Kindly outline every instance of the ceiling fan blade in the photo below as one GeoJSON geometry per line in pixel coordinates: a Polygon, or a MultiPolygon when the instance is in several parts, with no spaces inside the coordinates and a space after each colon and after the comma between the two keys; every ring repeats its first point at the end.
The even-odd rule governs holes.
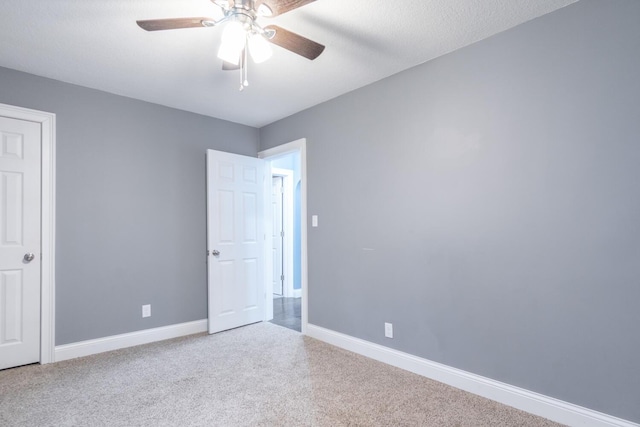
{"type": "Polygon", "coordinates": [[[264,30],[268,32],[275,31],[274,35],[270,38],[266,39],[270,42],[311,60],[315,59],[324,51],[325,46],[292,32],[275,25],[265,26],[264,30]]]}
{"type": "Polygon", "coordinates": [[[314,2],[316,0],[257,0],[255,4],[256,10],[260,11],[260,6],[263,5],[267,6],[271,10],[271,14],[264,13],[263,16],[268,17],[274,17],[303,6],[310,3],[314,2]]]}
{"type": "Polygon", "coordinates": [[[145,20],[140,20],[136,21],[141,28],[147,31],[151,31],[166,30],[188,28],[201,27],[205,26],[202,21],[215,22],[216,19],[204,17],[193,17],[191,18],[175,18],[167,19],[145,20]]]}

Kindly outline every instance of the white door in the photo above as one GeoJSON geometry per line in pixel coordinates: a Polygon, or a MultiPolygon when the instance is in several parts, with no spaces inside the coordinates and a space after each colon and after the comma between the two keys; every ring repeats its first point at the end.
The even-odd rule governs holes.
{"type": "Polygon", "coordinates": [[[257,322],[264,320],[265,299],[264,270],[264,160],[250,157],[216,151],[207,150],[207,204],[208,276],[208,300],[209,334],[257,322]]]}
{"type": "Polygon", "coordinates": [[[273,270],[273,293],[279,296],[283,296],[284,290],[283,284],[284,280],[283,257],[283,241],[284,237],[283,216],[283,178],[279,176],[272,176],[272,213],[273,225],[272,240],[273,246],[272,250],[273,270]]]}
{"type": "Polygon", "coordinates": [[[38,362],[40,350],[40,187],[41,125],[36,123],[0,117],[0,369],[38,362]]]}

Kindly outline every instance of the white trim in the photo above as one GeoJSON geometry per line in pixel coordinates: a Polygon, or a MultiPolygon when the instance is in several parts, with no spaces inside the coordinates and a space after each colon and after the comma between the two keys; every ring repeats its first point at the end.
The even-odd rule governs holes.
{"type": "Polygon", "coordinates": [[[55,361],[57,362],[100,353],[154,342],[208,331],[208,319],[203,319],[195,321],[155,328],[90,340],[58,346],[55,347],[55,361]]]}
{"type": "Polygon", "coordinates": [[[293,298],[301,298],[302,296],[302,290],[300,289],[293,289],[293,295],[292,293],[293,298]]]}
{"type": "Polygon", "coordinates": [[[55,190],[56,124],[56,114],[7,105],[0,103],[0,116],[38,123],[41,125],[41,275],[41,303],[40,364],[50,363],[54,361],[55,329],[55,203],[56,195],[55,190]]]}
{"type": "Polygon", "coordinates": [[[271,171],[271,165],[269,161],[265,161],[263,190],[264,196],[264,242],[263,254],[264,258],[264,280],[265,286],[264,301],[265,299],[264,321],[269,321],[274,318],[273,311],[273,253],[272,237],[273,233],[273,219],[271,201],[271,195],[273,190],[272,186],[271,171]]]}
{"type": "Polygon", "coordinates": [[[299,152],[300,156],[301,197],[301,290],[302,294],[301,311],[301,333],[306,334],[308,319],[308,271],[307,248],[307,170],[306,139],[302,138],[295,141],[284,144],[259,152],[257,157],[269,160],[270,157],[280,156],[286,154],[299,152]]]}
{"type": "Polygon", "coordinates": [[[563,424],[574,426],[621,427],[640,427],[638,424],[544,395],[497,381],[383,346],[320,327],[309,323],[307,327],[307,335],[311,337],[376,360],[452,386],[563,424]]]}

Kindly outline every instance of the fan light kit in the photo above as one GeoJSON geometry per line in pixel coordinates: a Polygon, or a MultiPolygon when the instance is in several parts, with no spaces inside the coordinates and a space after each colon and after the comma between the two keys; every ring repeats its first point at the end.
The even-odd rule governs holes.
{"type": "Polygon", "coordinates": [[[222,70],[240,70],[240,91],[248,86],[247,69],[249,54],[254,63],[259,64],[269,59],[272,55],[271,43],[277,45],[299,55],[311,60],[316,59],[323,51],[325,46],[275,25],[262,27],[255,21],[260,17],[274,17],[313,2],[314,0],[211,0],[213,4],[220,8],[225,16],[218,20],[204,17],[146,20],[140,20],[136,22],[145,31],[151,31],[203,27],[212,27],[224,24],[220,45],[217,55],[223,62],[222,70]]]}

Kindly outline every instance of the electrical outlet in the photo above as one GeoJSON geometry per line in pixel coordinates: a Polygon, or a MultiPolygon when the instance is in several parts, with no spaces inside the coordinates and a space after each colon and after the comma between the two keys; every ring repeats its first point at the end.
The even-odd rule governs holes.
{"type": "Polygon", "coordinates": [[[385,321],[385,337],[389,338],[393,338],[393,327],[392,323],[386,323],[385,321]]]}
{"type": "Polygon", "coordinates": [[[142,305],[142,317],[150,317],[151,315],[151,305],[149,304],[145,305],[142,305]]]}

